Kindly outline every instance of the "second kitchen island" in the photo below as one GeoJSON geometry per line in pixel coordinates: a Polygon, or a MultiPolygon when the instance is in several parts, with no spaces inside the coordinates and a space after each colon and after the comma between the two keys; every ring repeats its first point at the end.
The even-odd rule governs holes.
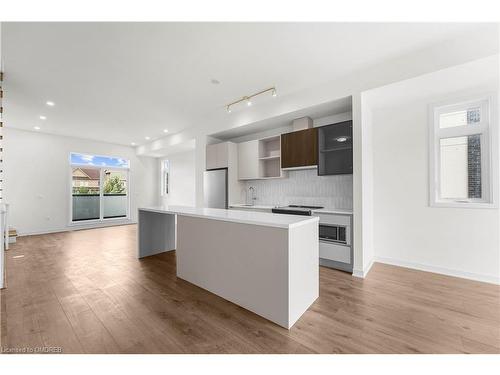
{"type": "Polygon", "coordinates": [[[285,328],[290,328],[319,296],[318,217],[311,217],[218,209],[175,206],[139,208],[138,245],[138,258],[176,249],[177,276],[257,314],[285,328]]]}

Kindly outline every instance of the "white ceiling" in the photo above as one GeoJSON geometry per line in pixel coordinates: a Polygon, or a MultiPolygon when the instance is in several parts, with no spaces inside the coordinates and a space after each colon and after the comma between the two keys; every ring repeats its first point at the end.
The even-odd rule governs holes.
{"type": "Polygon", "coordinates": [[[246,125],[233,128],[217,133],[210,135],[215,138],[222,140],[229,140],[269,130],[291,126],[294,119],[305,117],[309,117],[312,119],[316,119],[352,111],[352,97],[347,97],[318,105],[302,110],[289,112],[284,115],[269,118],[265,120],[256,122],[246,125]]]}
{"type": "MultiPolygon", "coordinates": [[[[487,32],[497,31],[495,24],[454,24],[312,23],[2,23],[2,42],[5,77],[5,126],[30,130],[40,125],[41,131],[128,145],[146,143],[145,137],[158,138],[164,136],[163,129],[169,129],[169,135],[191,126],[202,126],[205,117],[224,110],[225,104],[248,94],[275,85],[280,96],[286,95],[327,82],[356,71],[482,28],[487,32]],[[57,104],[53,108],[45,105],[47,99],[57,104]],[[211,79],[219,79],[220,85],[211,84],[211,79]],[[48,118],[44,121],[39,119],[40,114],[48,118]]],[[[239,110],[251,111],[252,107],[239,110]]]]}

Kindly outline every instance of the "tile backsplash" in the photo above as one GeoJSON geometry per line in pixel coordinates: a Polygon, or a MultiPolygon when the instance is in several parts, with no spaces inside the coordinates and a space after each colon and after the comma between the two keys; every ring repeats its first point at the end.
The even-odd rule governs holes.
{"type": "Polygon", "coordinates": [[[316,168],[303,170],[288,171],[288,177],[280,179],[260,180],[245,181],[246,193],[251,185],[255,188],[257,200],[254,204],[265,205],[287,205],[292,204],[315,205],[323,206],[329,208],[352,209],[353,183],[353,176],[351,175],[318,176],[316,168]]]}

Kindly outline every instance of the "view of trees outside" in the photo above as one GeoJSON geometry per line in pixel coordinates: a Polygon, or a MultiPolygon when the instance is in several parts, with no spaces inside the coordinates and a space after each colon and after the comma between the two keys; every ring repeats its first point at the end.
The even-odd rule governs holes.
{"type": "MultiPolygon", "coordinates": [[[[82,168],[74,168],[72,177],[73,183],[73,194],[80,195],[96,195],[100,194],[100,172],[98,169],[82,168]]],[[[126,175],[124,172],[116,171],[104,170],[103,193],[111,195],[114,194],[126,194],[126,175]]]]}
{"type": "Polygon", "coordinates": [[[76,194],[98,194],[99,192],[99,188],[90,188],[85,186],[81,186],[73,189],[73,193],[76,194]]]}
{"type": "Polygon", "coordinates": [[[119,175],[110,176],[106,175],[104,187],[104,194],[121,194],[126,193],[125,188],[125,184],[123,180],[121,180],[119,175]]]}

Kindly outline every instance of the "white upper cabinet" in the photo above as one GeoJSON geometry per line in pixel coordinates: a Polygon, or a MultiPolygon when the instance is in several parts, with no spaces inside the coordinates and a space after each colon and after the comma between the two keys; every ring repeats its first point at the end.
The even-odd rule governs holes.
{"type": "Polygon", "coordinates": [[[206,148],[206,168],[207,170],[216,168],[217,162],[217,147],[216,143],[211,145],[207,145],[206,148]]]}
{"type": "Polygon", "coordinates": [[[259,140],[252,140],[254,141],[243,142],[238,144],[238,177],[240,180],[251,179],[259,179],[259,140]]]}
{"type": "Polygon", "coordinates": [[[229,161],[228,152],[228,142],[223,142],[225,143],[221,143],[217,144],[216,153],[217,167],[215,168],[227,168],[228,166],[228,159],[229,161]]]}
{"type": "Polygon", "coordinates": [[[212,169],[223,168],[228,168],[228,142],[213,144],[206,146],[206,170],[212,169]]]}

